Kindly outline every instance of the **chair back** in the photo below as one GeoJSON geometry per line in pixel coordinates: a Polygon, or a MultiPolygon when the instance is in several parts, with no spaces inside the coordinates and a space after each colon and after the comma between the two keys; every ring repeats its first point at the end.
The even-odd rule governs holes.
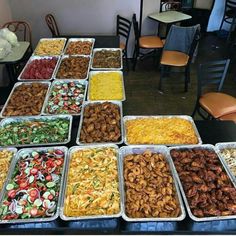
{"type": "Polygon", "coordinates": [[[235,12],[236,8],[236,1],[234,0],[226,0],[225,7],[226,5],[226,10],[234,10],[235,12]]]}
{"type": "Polygon", "coordinates": [[[191,63],[194,56],[194,54],[197,54],[194,52],[197,52],[197,47],[200,40],[201,35],[200,30],[201,32],[200,27],[200,25],[198,25],[198,26],[195,33],[192,43],[190,47],[189,53],[188,56],[189,54],[189,59],[188,63],[191,63]]]}
{"type": "Polygon", "coordinates": [[[136,18],[136,14],[133,14],[132,20],[133,26],[134,29],[135,41],[139,41],[138,40],[140,36],[139,33],[138,22],[136,18]]]}
{"type": "Polygon", "coordinates": [[[48,14],[45,16],[45,20],[50,31],[51,31],[52,37],[59,36],[60,36],[60,33],[55,19],[53,15],[52,14],[48,14]]]}
{"type": "Polygon", "coordinates": [[[195,41],[194,41],[199,35],[198,31],[200,31],[200,24],[188,27],[184,27],[173,25],[171,27],[168,33],[165,44],[163,49],[166,50],[175,51],[179,51],[189,55],[191,52],[192,54],[192,49],[194,45],[195,41]]]}
{"type": "Polygon", "coordinates": [[[120,16],[121,15],[117,15],[117,20],[116,31],[116,35],[123,37],[125,40],[125,50],[127,50],[127,48],[130,32],[132,24],[131,21],[125,18],[120,16]]]}
{"type": "Polygon", "coordinates": [[[213,61],[199,65],[197,74],[198,78],[198,89],[197,94],[198,92],[198,97],[200,97],[204,88],[209,85],[215,85],[216,87],[216,91],[221,91],[222,87],[226,77],[230,61],[230,59],[223,59],[225,60],[221,60],[213,61]]]}
{"type": "Polygon", "coordinates": [[[12,21],[5,23],[2,28],[8,28],[8,29],[16,34],[19,41],[26,41],[30,42],[30,47],[32,50],[32,31],[30,25],[25,21],[12,21]]]}

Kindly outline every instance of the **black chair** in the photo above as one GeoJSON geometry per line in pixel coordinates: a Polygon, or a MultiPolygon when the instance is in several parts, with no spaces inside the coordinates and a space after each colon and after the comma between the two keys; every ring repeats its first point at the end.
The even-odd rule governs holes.
{"type": "Polygon", "coordinates": [[[226,0],[225,3],[224,15],[220,26],[219,30],[221,30],[224,22],[230,24],[230,27],[227,39],[227,44],[230,40],[231,36],[233,30],[236,25],[236,0],[226,0]]]}
{"type": "Polygon", "coordinates": [[[195,107],[192,116],[195,116],[196,112],[204,119],[217,119],[228,114],[236,112],[236,98],[224,93],[220,92],[226,77],[230,61],[230,59],[226,59],[224,60],[214,61],[199,65],[198,70],[198,80],[197,95],[197,99],[195,107]],[[213,90],[214,88],[214,92],[209,92],[213,90]]]}
{"type": "Polygon", "coordinates": [[[126,63],[127,71],[129,71],[129,66],[127,53],[128,49],[128,42],[130,34],[131,27],[132,25],[131,21],[125,18],[120,16],[121,15],[117,15],[116,33],[117,36],[120,36],[120,41],[121,39],[120,46],[121,50],[122,48],[123,55],[125,59],[126,63]]]}
{"type": "Polygon", "coordinates": [[[139,31],[138,23],[136,19],[136,14],[133,14],[133,16],[132,20],[134,29],[135,39],[135,46],[133,56],[134,61],[133,64],[133,69],[134,71],[137,63],[137,58],[140,56],[144,57],[145,56],[149,55],[154,52],[154,59],[156,58],[157,50],[159,50],[163,48],[163,43],[160,37],[158,36],[140,36],[139,31]],[[145,49],[149,50],[149,52],[145,54],[140,52],[140,49],[145,49]]]}
{"type": "Polygon", "coordinates": [[[170,67],[184,68],[185,80],[185,84],[184,91],[187,92],[188,90],[188,85],[190,82],[190,67],[193,57],[196,48],[200,38],[200,26],[198,25],[193,26],[189,27],[183,27],[172,25],[167,37],[162,53],[160,63],[161,75],[160,73],[159,89],[161,92],[162,88],[162,84],[163,78],[166,74],[170,72],[170,67]]]}
{"type": "Polygon", "coordinates": [[[52,14],[48,14],[45,16],[45,20],[48,27],[52,35],[52,37],[60,36],[60,33],[55,19],[53,15],[52,14]]]}

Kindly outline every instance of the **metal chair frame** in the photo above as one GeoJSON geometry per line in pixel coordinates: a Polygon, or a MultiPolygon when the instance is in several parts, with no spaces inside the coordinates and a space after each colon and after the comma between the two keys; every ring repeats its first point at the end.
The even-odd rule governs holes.
{"type": "Polygon", "coordinates": [[[133,14],[132,21],[134,30],[135,40],[135,45],[133,55],[133,71],[135,71],[136,66],[137,62],[137,58],[139,57],[140,54],[141,58],[143,58],[147,56],[153,55],[154,61],[155,64],[155,58],[157,58],[157,54],[158,50],[160,50],[163,48],[157,48],[149,49],[140,47],[139,42],[139,38],[141,37],[137,20],[136,19],[136,14],[133,14]],[[151,50],[150,52],[146,53],[142,53],[141,54],[140,49],[151,50]]]}
{"type": "Polygon", "coordinates": [[[51,31],[52,37],[60,36],[60,33],[55,19],[53,15],[52,14],[48,14],[45,16],[45,20],[50,31],[51,31]]]}
{"type": "MultiPolygon", "coordinates": [[[[197,46],[199,42],[200,38],[200,30],[196,30],[196,32],[193,38],[192,45],[191,43],[190,49],[188,54],[189,58],[187,64],[183,67],[185,68],[184,72],[185,76],[185,84],[184,91],[187,92],[188,90],[188,85],[190,82],[190,68],[194,53],[197,46]]],[[[168,69],[173,66],[171,65],[164,65],[160,64],[160,68],[161,70],[159,83],[158,88],[159,91],[162,91],[162,83],[164,75],[167,73],[167,70],[165,69],[168,69]]],[[[170,70],[168,70],[168,74],[169,72],[170,74],[170,70]]],[[[175,67],[174,65],[173,67],[175,67]]],[[[163,50],[164,52],[164,49],[163,50]]]]}
{"type": "Polygon", "coordinates": [[[117,15],[116,31],[116,35],[121,37],[125,39],[125,47],[123,51],[123,55],[125,59],[127,68],[128,72],[129,70],[129,65],[127,53],[128,43],[131,29],[132,23],[131,21],[119,15],[117,15]]]}
{"type": "Polygon", "coordinates": [[[234,0],[226,0],[225,3],[224,16],[223,16],[219,30],[221,30],[224,22],[230,24],[230,28],[227,39],[227,44],[230,40],[231,36],[231,34],[233,30],[236,25],[236,1],[234,0]],[[231,18],[232,20],[232,21],[230,20],[231,18]]]}
{"type": "Polygon", "coordinates": [[[203,89],[207,87],[209,85],[215,85],[216,87],[216,92],[220,92],[222,89],[227,73],[230,62],[230,59],[224,59],[226,60],[222,60],[212,61],[207,63],[201,64],[198,66],[197,75],[198,80],[197,91],[197,98],[193,113],[192,112],[192,117],[194,117],[196,113],[196,112],[204,119],[213,119],[213,118],[209,113],[206,117],[201,111],[202,108],[205,112],[206,112],[200,105],[199,100],[201,96],[203,93],[203,89]]]}

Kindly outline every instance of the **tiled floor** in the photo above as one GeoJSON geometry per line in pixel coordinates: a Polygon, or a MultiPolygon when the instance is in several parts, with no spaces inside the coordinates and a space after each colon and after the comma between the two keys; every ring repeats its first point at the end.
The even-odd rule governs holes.
{"type": "MultiPolygon", "coordinates": [[[[215,34],[210,34],[201,38],[198,50],[198,55],[194,64],[191,65],[191,83],[188,92],[184,93],[184,78],[182,73],[171,73],[170,76],[163,81],[163,88],[164,92],[163,94],[159,93],[157,88],[160,75],[158,66],[153,64],[152,58],[147,58],[138,62],[135,72],[131,71],[126,75],[124,75],[125,80],[126,98],[127,98],[123,106],[125,115],[169,115],[176,114],[191,115],[196,101],[196,90],[197,86],[196,69],[198,64],[211,60],[215,60],[229,57],[233,55],[234,48],[229,50],[225,47],[224,42],[226,40],[218,38],[215,34]]],[[[231,64],[228,75],[224,84],[223,91],[236,97],[236,75],[235,60],[231,60],[231,64]]]]}

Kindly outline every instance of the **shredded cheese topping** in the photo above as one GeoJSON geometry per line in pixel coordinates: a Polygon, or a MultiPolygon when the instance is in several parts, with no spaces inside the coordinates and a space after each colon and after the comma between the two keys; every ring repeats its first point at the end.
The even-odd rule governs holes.
{"type": "Polygon", "coordinates": [[[195,133],[195,131],[190,121],[180,118],[136,118],[138,119],[128,120],[125,122],[125,126],[128,144],[198,144],[198,139],[195,133]]]}

